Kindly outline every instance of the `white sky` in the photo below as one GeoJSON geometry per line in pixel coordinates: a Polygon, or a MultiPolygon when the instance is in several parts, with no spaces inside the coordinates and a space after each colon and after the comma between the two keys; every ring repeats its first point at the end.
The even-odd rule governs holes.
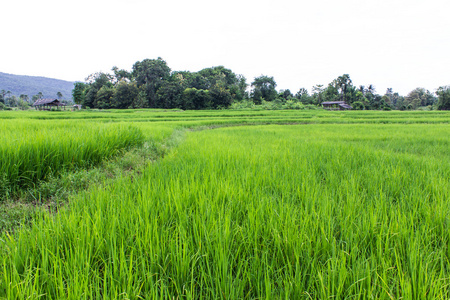
{"type": "Polygon", "coordinates": [[[403,95],[417,87],[424,87],[433,92],[438,86],[450,84],[450,0],[326,0],[304,1],[282,0],[230,0],[224,1],[190,0],[155,0],[82,0],[74,1],[52,0],[2,0],[0,7],[0,72],[22,75],[42,76],[74,81],[83,81],[89,74],[99,71],[109,72],[114,65],[130,71],[135,61],[162,57],[172,70],[198,71],[203,68],[222,65],[238,74],[243,74],[250,84],[257,75],[274,76],[280,90],[289,88],[294,94],[301,86],[310,90],[314,84],[327,84],[344,73],[349,74],[355,86],[374,84],[378,93],[383,94],[388,86],[403,95]]]}

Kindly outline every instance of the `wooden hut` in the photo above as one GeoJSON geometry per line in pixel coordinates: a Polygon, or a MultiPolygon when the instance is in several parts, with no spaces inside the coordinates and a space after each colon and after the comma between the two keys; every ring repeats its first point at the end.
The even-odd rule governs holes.
{"type": "Polygon", "coordinates": [[[347,104],[343,101],[332,101],[328,102],[323,102],[322,105],[324,109],[331,110],[345,110],[354,109],[349,105],[347,104]]]}
{"type": "Polygon", "coordinates": [[[55,107],[59,109],[60,107],[64,107],[64,110],[66,105],[67,104],[62,103],[57,99],[40,99],[33,103],[33,105],[36,109],[37,110],[51,110],[52,107],[55,107]]]}

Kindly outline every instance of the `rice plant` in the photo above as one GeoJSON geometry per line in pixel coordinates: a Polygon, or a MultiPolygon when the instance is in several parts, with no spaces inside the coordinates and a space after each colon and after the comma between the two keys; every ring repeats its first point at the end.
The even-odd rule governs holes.
{"type": "Polygon", "coordinates": [[[3,256],[0,271],[0,295],[8,299],[40,298],[51,299],[329,299],[450,299],[450,218],[450,154],[449,150],[450,130],[448,124],[312,124],[283,126],[245,126],[186,132],[184,140],[162,160],[148,167],[140,179],[121,178],[111,185],[93,188],[72,201],[69,208],[53,216],[44,213],[30,228],[2,237],[3,256]]]}
{"type": "Polygon", "coordinates": [[[4,189],[8,187],[14,190],[26,186],[31,186],[39,180],[44,180],[50,175],[54,175],[61,171],[92,166],[116,154],[122,149],[142,143],[144,137],[142,132],[137,128],[129,125],[70,121],[61,120],[53,121],[18,120],[0,120],[0,128],[2,133],[0,137],[0,174],[2,174],[2,185],[4,189]]]}

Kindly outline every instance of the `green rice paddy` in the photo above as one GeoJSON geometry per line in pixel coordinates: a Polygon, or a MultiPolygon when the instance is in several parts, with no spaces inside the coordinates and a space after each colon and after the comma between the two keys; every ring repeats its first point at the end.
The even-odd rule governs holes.
{"type": "Polygon", "coordinates": [[[85,168],[97,164],[101,161],[114,155],[122,149],[141,144],[144,138],[142,131],[129,125],[70,121],[62,120],[47,122],[23,119],[5,120],[0,119],[0,126],[2,134],[0,138],[0,154],[1,160],[0,171],[3,188],[17,189],[19,187],[28,186],[37,181],[64,170],[79,168],[85,168]]]}
{"type": "MultiPolygon", "coordinates": [[[[187,111],[127,110],[106,112],[0,112],[1,140],[13,142],[2,143],[2,170],[12,164],[4,156],[10,148],[28,167],[25,172],[37,174],[48,165],[39,166],[42,156],[31,154],[51,145],[51,149],[63,149],[55,158],[53,169],[72,167],[68,152],[89,145],[85,152],[107,156],[145,140],[163,144],[176,135],[179,141],[163,158],[145,168],[138,178],[120,177],[112,183],[93,187],[75,197],[56,214],[42,213],[31,225],[1,237],[0,297],[8,299],[450,299],[450,112],[342,112],[308,111],[187,111]],[[30,136],[39,136],[45,141],[29,147],[17,146],[31,141],[30,136]]],[[[16,178],[29,177],[14,170],[16,178]]]]}

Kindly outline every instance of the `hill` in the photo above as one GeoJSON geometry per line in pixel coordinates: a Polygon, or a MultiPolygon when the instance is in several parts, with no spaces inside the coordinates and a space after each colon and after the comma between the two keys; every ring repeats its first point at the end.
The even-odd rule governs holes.
{"type": "Polygon", "coordinates": [[[68,100],[72,98],[72,94],[71,93],[75,82],[66,81],[62,80],[36,76],[14,75],[0,72],[0,90],[11,91],[11,95],[19,96],[22,94],[28,95],[30,99],[41,91],[45,98],[56,98],[58,91],[62,93],[64,99],[68,100]]]}

